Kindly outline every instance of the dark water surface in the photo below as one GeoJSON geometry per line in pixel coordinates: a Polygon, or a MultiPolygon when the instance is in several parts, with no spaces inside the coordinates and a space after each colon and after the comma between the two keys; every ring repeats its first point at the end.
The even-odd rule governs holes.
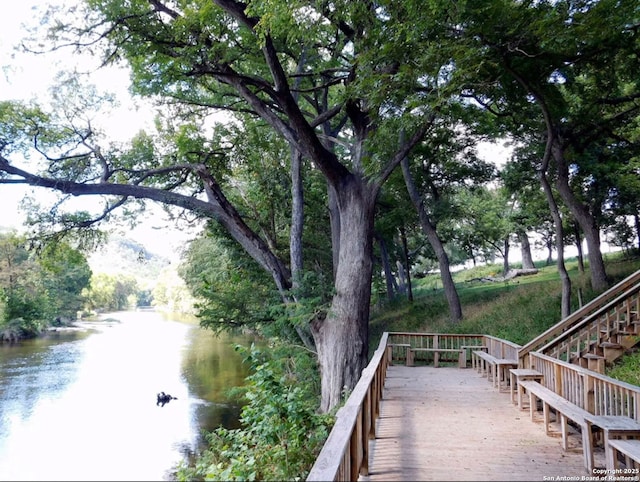
{"type": "Polygon", "coordinates": [[[60,331],[44,337],[14,345],[0,344],[0,480],[167,480],[174,465],[199,449],[202,443],[201,429],[212,430],[220,425],[231,428],[237,426],[240,407],[227,399],[227,388],[242,385],[248,369],[242,362],[242,356],[233,350],[234,343],[248,345],[251,339],[243,337],[216,336],[195,324],[166,319],[154,312],[120,312],[108,316],[119,321],[113,323],[97,322],[90,331],[60,331]],[[162,406],[156,405],[156,393],[164,391],[178,398],[162,406]]]}

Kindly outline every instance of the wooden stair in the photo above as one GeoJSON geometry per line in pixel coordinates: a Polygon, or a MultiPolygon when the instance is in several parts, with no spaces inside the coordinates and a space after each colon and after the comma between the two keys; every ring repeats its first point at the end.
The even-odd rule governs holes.
{"type": "Polygon", "coordinates": [[[604,373],[605,365],[605,357],[603,356],[592,353],[585,353],[580,359],[578,364],[583,367],[596,372],[600,373],[604,373]]]}
{"type": "Polygon", "coordinates": [[[626,353],[630,349],[634,347],[640,343],[640,330],[629,331],[625,324],[624,331],[620,331],[614,327],[612,330],[602,330],[600,337],[596,340],[590,340],[585,342],[583,350],[573,351],[569,361],[588,369],[600,373],[604,373],[606,366],[611,364],[626,353]]]}
{"type": "Polygon", "coordinates": [[[603,373],[607,365],[611,364],[640,342],[640,270],[635,273],[553,327],[519,350],[519,357],[522,366],[529,367],[525,360],[528,352],[534,351],[579,365],[590,370],[603,373]]]}

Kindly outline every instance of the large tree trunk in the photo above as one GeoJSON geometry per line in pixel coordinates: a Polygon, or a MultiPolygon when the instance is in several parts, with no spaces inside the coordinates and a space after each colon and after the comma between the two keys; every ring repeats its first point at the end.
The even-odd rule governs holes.
{"type": "Polygon", "coordinates": [[[522,262],[522,269],[534,269],[535,267],[532,256],[530,242],[527,234],[524,230],[518,233],[518,238],[520,242],[522,262]]]}
{"type": "MultiPolygon", "coordinates": [[[[401,166],[407,189],[413,204],[418,213],[421,226],[429,242],[433,249],[438,260],[441,278],[446,298],[448,302],[450,313],[450,318],[452,322],[457,322],[461,320],[463,316],[460,300],[450,270],[450,263],[442,242],[424,207],[424,203],[417,189],[409,168],[409,162],[407,157],[401,161],[401,166]]],[[[473,262],[475,267],[475,256],[473,262]]]]}
{"type": "Polygon", "coordinates": [[[557,261],[557,267],[562,286],[561,307],[561,318],[563,319],[570,315],[571,311],[571,281],[564,262],[564,232],[560,213],[550,185],[546,177],[546,173],[543,171],[539,173],[539,178],[549,206],[554,223],[556,235],[557,261]]]}
{"type": "Polygon", "coordinates": [[[312,323],[312,330],[317,350],[321,374],[321,411],[327,412],[341,403],[341,397],[345,390],[353,389],[368,361],[368,328],[371,288],[373,227],[375,195],[366,183],[352,175],[348,180],[343,183],[338,198],[338,204],[341,228],[340,234],[338,260],[334,285],[335,291],[329,311],[324,320],[317,320],[312,323]]]}
{"type": "Polygon", "coordinates": [[[553,156],[557,166],[558,174],[556,186],[560,195],[572,214],[579,224],[585,236],[587,244],[589,265],[591,276],[591,285],[594,290],[601,292],[607,289],[608,285],[608,280],[600,247],[600,238],[599,227],[595,218],[586,206],[576,197],[571,189],[569,182],[569,170],[562,148],[555,143],[553,150],[553,156]]]}

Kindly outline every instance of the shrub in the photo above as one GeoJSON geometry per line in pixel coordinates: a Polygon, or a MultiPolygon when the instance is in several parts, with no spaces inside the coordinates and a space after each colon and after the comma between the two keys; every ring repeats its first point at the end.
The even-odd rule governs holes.
{"type": "Polygon", "coordinates": [[[278,357],[277,350],[266,354],[252,347],[247,360],[252,364],[252,374],[248,377],[244,397],[247,402],[241,413],[241,428],[232,430],[219,428],[207,436],[209,447],[198,459],[194,467],[179,466],[178,480],[304,480],[324,443],[334,420],[332,416],[317,413],[318,401],[317,393],[313,389],[317,375],[311,375],[309,360],[310,355],[305,353],[290,354],[284,357],[278,357]]]}

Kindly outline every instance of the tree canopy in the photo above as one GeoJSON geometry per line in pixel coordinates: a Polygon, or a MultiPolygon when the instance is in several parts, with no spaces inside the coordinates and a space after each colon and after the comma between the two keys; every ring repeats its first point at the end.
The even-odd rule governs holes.
{"type": "MultiPolygon", "coordinates": [[[[52,209],[37,217],[38,224],[64,230],[140,215],[143,200],[156,201],[218,224],[207,231],[215,240],[193,245],[185,275],[192,289],[208,300],[204,312],[211,319],[220,308],[221,289],[241,276],[243,295],[220,316],[231,321],[249,310],[265,324],[281,318],[265,311],[263,301],[277,296],[297,337],[317,353],[322,379],[322,410],[338,406],[345,389],[352,389],[368,359],[368,328],[376,240],[386,276],[393,276],[386,243],[395,243],[403,254],[397,273],[410,274],[407,225],[420,226],[443,273],[448,271],[447,245],[475,252],[501,240],[505,260],[512,234],[523,234],[505,208],[516,212],[515,198],[500,198],[497,192],[475,187],[493,180],[491,169],[479,162],[473,148],[481,140],[509,137],[528,162],[528,168],[514,169],[512,182],[531,185],[532,172],[554,215],[557,243],[564,239],[559,203],[566,205],[587,239],[592,280],[597,289],[607,282],[599,248],[599,229],[607,224],[605,210],[618,217],[636,216],[638,119],[638,12],[634,2],[562,0],[552,2],[415,0],[372,2],[189,0],[85,0],[76,10],[50,11],[44,21],[51,49],[70,48],[99,55],[104,63],[123,63],[131,69],[131,91],[155,100],[160,107],[156,132],[133,132],[130,142],[119,145],[104,138],[90,119],[109,99],[82,88],[73,76],[56,92],[53,108],[13,102],[0,102],[0,183],[24,183],[57,191],[64,196],[101,196],[105,203],[100,213],[52,209]],[[400,164],[409,196],[401,195],[394,172],[400,164]]],[[[463,314],[455,310],[451,283],[448,294],[453,322],[463,314]]]]}

